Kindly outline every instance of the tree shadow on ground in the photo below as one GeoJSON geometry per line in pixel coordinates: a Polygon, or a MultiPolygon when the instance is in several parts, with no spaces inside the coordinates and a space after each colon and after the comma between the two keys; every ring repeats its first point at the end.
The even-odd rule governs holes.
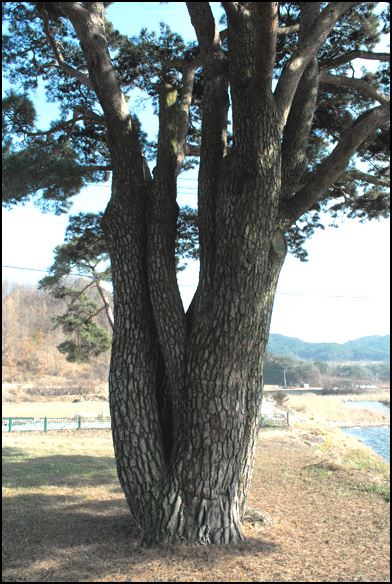
{"type": "Polygon", "coordinates": [[[85,485],[86,481],[97,482],[102,485],[111,482],[116,470],[114,457],[100,457],[84,455],[56,455],[26,459],[26,452],[13,447],[4,447],[2,451],[3,459],[3,485],[12,488],[19,488],[70,485],[77,486],[79,483],[85,485]]]}
{"type": "Polygon", "coordinates": [[[200,547],[165,545],[152,549],[146,549],[141,544],[141,531],[132,523],[129,511],[113,468],[114,461],[108,457],[70,456],[49,456],[20,461],[16,451],[6,451],[5,484],[10,490],[3,499],[3,581],[70,581],[157,581],[175,581],[191,575],[197,579],[184,581],[203,581],[203,575],[212,571],[219,565],[256,555],[266,556],[277,551],[277,546],[268,539],[268,530],[259,537],[252,537],[237,545],[200,547]]]}

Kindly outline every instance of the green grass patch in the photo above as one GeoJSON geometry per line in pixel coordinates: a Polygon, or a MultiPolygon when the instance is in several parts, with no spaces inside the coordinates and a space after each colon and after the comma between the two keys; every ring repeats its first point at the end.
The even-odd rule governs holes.
{"type": "Polygon", "coordinates": [[[390,485],[381,484],[375,483],[369,483],[371,484],[362,485],[358,486],[359,490],[366,494],[372,493],[378,495],[387,502],[390,503],[390,485]]]}
{"type": "Polygon", "coordinates": [[[352,450],[347,452],[345,458],[344,463],[350,466],[366,471],[383,475],[388,475],[389,477],[390,468],[388,464],[382,461],[382,459],[376,455],[369,449],[360,449],[356,450],[352,450]]]}

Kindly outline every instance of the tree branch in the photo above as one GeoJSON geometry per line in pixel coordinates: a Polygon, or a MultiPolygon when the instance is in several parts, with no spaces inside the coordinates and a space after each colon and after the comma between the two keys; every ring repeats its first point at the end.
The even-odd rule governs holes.
{"type": "Polygon", "coordinates": [[[233,18],[237,16],[237,13],[239,9],[239,2],[221,2],[223,8],[228,16],[230,15],[233,18]]]}
{"type": "Polygon", "coordinates": [[[361,79],[352,78],[343,76],[334,75],[324,72],[322,72],[320,76],[320,82],[323,83],[334,85],[342,87],[349,87],[360,91],[372,99],[379,102],[381,104],[390,103],[390,97],[368,84],[365,80],[361,79]]]}
{"type": "MultiPolygon", "coordinates": [[[[20,122],[16,119],[12,118],[12,123],[16,125],[26,136],[34,137],[45,136],[49,136],[57,131],[62,130],[70,127],[72,132],[76,122],[81,121],[85,118],[81,117],[75,117],[70,120],[63,122],[52,128],[46,131],[40,130],[33,132],[26,130],[20,122]]],[[[67,133],[69,133],[69,129],[67,133]]]]}
{"type": "Polygon", "coordinates": [[[101,308],[97,310],[97,312],[91,315],[90,316],[89,320],[92,321],[93,319],[94,318],[100,314],[105,308],[105,306],[102,306],[101,308]]]}
{"type": "Polygon", "coordinates": [[[220,34],[216,26],[215,22],[209,3],[203,2],[186,2],[191,21],[196,33],[201,52],[205,58],[210,54],[211,50],[220,52],[222,48],[220,34]]]}
{"type": "Polygon", "coordinates": [[[104,289],[99,279],[95,281],[96,285],[103,302],[104,303],[104,307],[108,321],[113,331],[114,325],[114,319],[112,311],[104,289]]]}
{"type": "Polygon", "coordinates": [[[336,23],[344,14],[362,2],[330,2],[324,9],[317,19],[301,45],[298,48],[284,67],[275,91],[275,99],[277,107],[281,117],[281,129],[285,126],[292,102],[294,96],[300,79],[305,69],[312,58],[316,55],[317,51],[323,44],[336,23]]]}
{"type": "MultiPolygon", "coordinates": [[[[208,111],[208,116],[203,116],[202,127],[202,138],[200,152],[199,187],[199,230],[201,255],[200,260],[200,288],[211,285],[215,272],[216,234],[215,224],[216,204],[215,194],[218,189],[218,183],[221,165],[227,149],[227,114],[229,106],[227,60],[223,52],[221,41],[209,3],[199,2],[187,2],[188,11],[199,42],[203,64],[204,87],[203,92],[203,112],[208,111]]],[[[188,145],[188,153],[197,154],[192,146],[188,145]]],[[[229,5],[237,3],[221,3],[229,5]]]]}
{"type": "MultiPolygon", "coordinates": [[[[300,79],[290,110],[284,132],[282,144],[282,197],[284,198],[291,195],[296,185],[302,178],[307,166],[307,159],[306,155],[318,93],[319,75],[317,58],[315,55],[311,60],[300,79]]],[[[305,2],[302,7],[300,21],[299,46],[303,43],[320,13],[321,2],[305,2]]]]}
{"type": "MultiPolygon", "coordinates": [[[[65,122],[60,123],[46,131],[40,130],[33,132],[26,130],[23,126],[17,119],[11,118],[12,123],[16,125],[26,136],[33,137],[42,137],[46,136],[48,138],[53,134],[61,130],[66,130],[65,141],[68,141],[77,123],[81,121],[92,121],[100,124],[106,126],[104,118],[99,116],[78,114],[77,107],[74,111],[74,115],[72,119],[68,120],[65,122]]],[[[106,170],[109,167],[105,167],[106,170]]]]}
{"type": "Polygon", "coordinates": [[[200,145],[196,145],[187,143],[186,146],[186,156],[195,157],[199,157],[201,148],[200,145]]]}
{"type": "Polygon", "coordinates": [[[90,3],[89,10],[77,2],[54,2],[54,4],[72,24],[77,35],[78,35],[89,72],[89,87],[95,92],[104,112],[107,123],[109,140],[118,141],[120,135],[124,132],[128,133],[132,126],[130,113],[125,98],[118,80],[110,57],[106,35],[104,17],[104,2],[90,3]]]}
{"type": "Polygon", "coordinates": [[[192,98],[195,75],[198,63],[195,61],[189,64],[185,64],[182,69],[182,88],[178,113],[177,147],[177,165],[176,174],[178,175],[182,167],[185,158],[187,154],[187,147],[186,138],[188,134],[189,124],[189,114],[192,98]]]}
{"type": "Polygon", "coordinates": [[[334,59],[332,59],[320,64],[320,73],[331,69],[335,69],[353,60],[358,58],[362,59],[384,61],[390,61],[390,53],[374,53],[369,51],[355,50],[346,54],[334,59]]]}
{"type": "Polygon", "coordinates": [[[258,90],[264,92],[271,92],[271,87],[276,55],[276,44],[278,24],[279,2],[256,2],[255,6],[256,22],[254,27],[256,40],[255,53],[255,69],[256,73],[255,78],[258,90]]]}
{"type": "Polygon", "coordinates": [[[373,109],[360,116],[356,121],[344,134],[332,152],[316,169],[310,176],[310,178],[306,185],[299,190],[292,198],[287,201],[282,203],[281,210],[285,225],[287,229],[294,223],[319,200],[321,200],[330,187],[339,177],[344,172],[351,157],[365,140],[382,125],[388,121],[390,113],[389,104],[384,104],[373,109]]]}
{"type": "Polygon", "coordinates": [[[278,27],[277,32],[277,36],[286,36],[294,33],[298,33],[300,29],[300,25],[299,24],[295,24],[293,25],[282,27],[278,27]]]}
{"type": "Polygon", "coordinates": [[[86,170],[95,171],[101,171],[108,172],[113,170],[112,165],[88,165],[82,167],[86,169],[86,170]]]}
{"type": "Polygon", "coordinates": [[[104,14],[105,10],[103,2],[84,2],[83,4],[86,9],[87,10],[92,13],[96,15],[100,18],[104,18],[104,14]]]}
{"type": "Polygon", "coordinates": [[[341,177],[344,181],[345,178],[350,179],[358,180],[378,186],[388,188],[390,188],[390,180],[365,173],[355,169],[356,170],[351,170],[344,173],[341,177]]]}
{"type": "MultiPolygon", "coordinates": [[[[91,90],[93,89],[92,84],[88,76],[79,71],[66,63],[64,58],[62,54],[59,49],[58,44],[50,30],[49,23],[48,15],[46,10],[40,8],[39,12],[42,16],[43,25],[45,34],[48,40],[51,47],[57,63],[62,71],[68,75],[72,76],[80,82],[91,90]]],[[[78,4],[76,3],[68,3],[71,4],[78,4]]]]}
{"type": "Polygon", "coordinates": [[[94,284],[94,281],[88,283],[82,290],[78,292],[72,300],[70,304],[71,307],[72,305],[79,297],[83,295],[86,290],[94,284]]]}

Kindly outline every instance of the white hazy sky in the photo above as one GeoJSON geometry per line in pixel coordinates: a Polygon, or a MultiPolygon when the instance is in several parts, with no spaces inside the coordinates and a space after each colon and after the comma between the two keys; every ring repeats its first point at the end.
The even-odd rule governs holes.
{"type": "MultiPolygon", "coordinates": [[[[368,335],[384,335],[389,333],[390,265],[390,237],[389,220],[373,221],[366,224],[347,219],[338,229],[326,227],[325,231],[318,231],[306,244],[310,260],[304,264],[289,254],[280,275],[270,331],[312,342],[342,342],[368,335]]],[[[3,268],[3,278],[13,281],[35,283],[44,275],[44,271],[53,263],[53,248],[62,242],[68,220],[66,215],[58,217],[42,213],[32,203],[3,211],[3,266],[13,266],[13,268],[3,268]],[[30,269],[19,270],[14,267],[30,269]]],[[[162,6],[157,2],[113,3],[107,12],[121,32],[137,35],[143,25],[152,30],[158,30],[159,22],[164,21],[188,40],[195,38],[184,3],[170,3],[162,6]]],[[[69,214],[76,214],[82,211],[103,211],[110,195],[110,185],[88,186],[75,199],[69,214]]],[[[184,305],[188,305],[196,288],[198,277],[198,265],[195,261],[178,278],[184,305]]],[[[196,206],[197,172],[179,178],[179,204],[196,206]]],[[[154,134],[156,126],[149,113],[148,103],[136,108],[145,130],[154,134]]],[[[51,105],[46,105],[40,120],[43,127],[48,126],[51,105]]],[[[219,15],[219,3],[211,3],[219,15]]]]}

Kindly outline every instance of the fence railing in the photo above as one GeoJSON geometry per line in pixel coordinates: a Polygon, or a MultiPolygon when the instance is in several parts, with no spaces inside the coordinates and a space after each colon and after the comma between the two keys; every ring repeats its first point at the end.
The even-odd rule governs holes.
{"type": "Polygon", "coordinates": [[[8,417],[2,418],[2,431],[10,432],[15,431],[42,431],[46,432],[50,430],[62,430],[107,428],[111,427],[111,417],[89,417],[79,416],[75,418],[60,418],[44,417],[40,418],[34,417],[8,417]]]}
{"type": "Polygon", "coordinates": [[[260,427],[272,427],[279,426],[277,427],[283,426],[281,427],[289,426],[289,412],[276,412],[274,413],[262,414],[260,421],[260,427]]]}
{"type": "MultiPolygon", "coordinates": [[[[110,416],[104,417],[89,417],[79,416],[75,418],[29,417],[2,417],[2,432],[23,431],[42,431],[46,432],[52,430],[98,429],[111,427],[111,420],[110,416]]],[[[262,414],[260,421],[260,427],[289,426],[289,412],[281,412],[283,413],[262,414]]]]}

